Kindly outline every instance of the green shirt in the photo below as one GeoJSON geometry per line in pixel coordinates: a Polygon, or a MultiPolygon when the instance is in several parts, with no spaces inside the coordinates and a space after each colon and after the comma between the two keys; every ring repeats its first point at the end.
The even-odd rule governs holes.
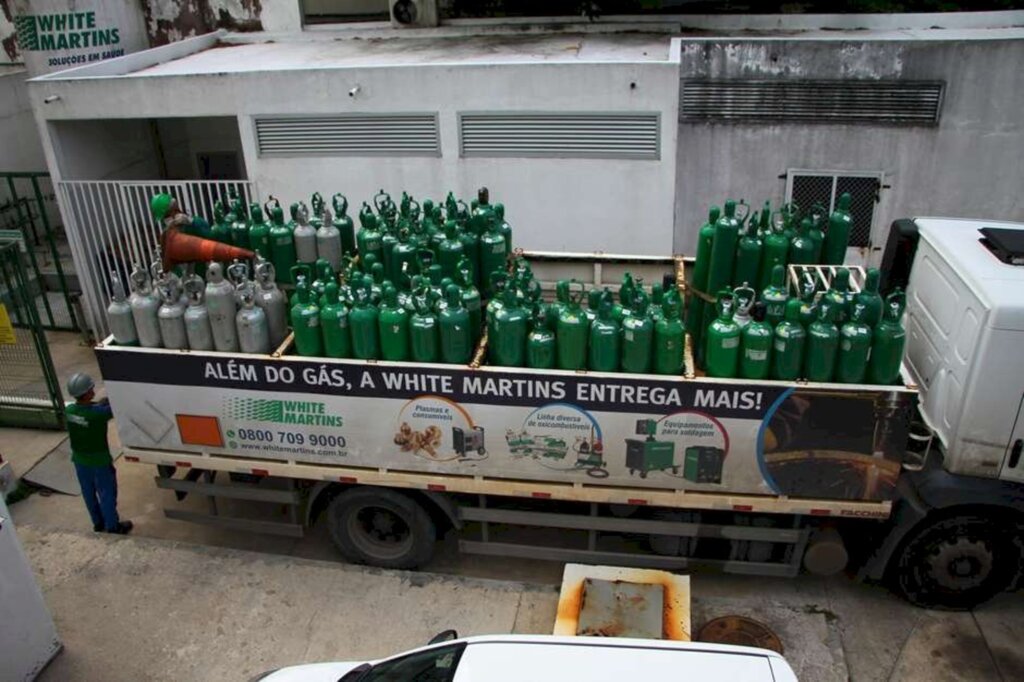
{"type": "Polygon", "coordinates": [[[65,413],[71,448],[73,463],[87,466],[108,466],[113,463],[107,440],[107,422],[112,419],[112,411],[108,403],[75,403],[66,405],[65,413]]]}

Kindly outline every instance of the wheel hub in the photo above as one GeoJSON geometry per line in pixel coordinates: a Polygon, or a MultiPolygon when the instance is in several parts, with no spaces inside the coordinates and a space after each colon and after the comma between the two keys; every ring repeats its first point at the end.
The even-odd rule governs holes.
{"type": "Polygon", "coordinates": [[[950,590],[960,591],[980,586],[990,574],[993,566],[993,558],[992,551],[984,541],[964,537],[960,537],[942,543],[936,547],[928,563],[932,576],[939,585],[950,590]]]}

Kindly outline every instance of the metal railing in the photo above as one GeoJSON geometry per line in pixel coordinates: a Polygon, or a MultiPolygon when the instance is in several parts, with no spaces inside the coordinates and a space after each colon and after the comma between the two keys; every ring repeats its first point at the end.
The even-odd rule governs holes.
{"type": "Polygon", "coordinates": [[[49,348],[40,318],[34,290],[23,260],[20,240],[0,240],[0,425],[59,428],[63,426],[63,405],[60,386],[49,352],[49,348]]]}
{"type": "Polygon", "coordinates": [[[152,195],[163,192],[172,194],[186,213],[211,218],[216,200],[227,201],[231,192],[237,192],[248,204],[255,195],[254,183],[242,180],[131,181],[108,181],[77,180],[58,182],[58,196],[82,290],[87,324],[98,340],[109,334],[105,311],[112,294],[110,272],[117,272],[126,285],[133,263],[150,264],[159,241],[161,227],[152,217],[149,206],[152,195]]]}
{"type": "Polygon", "coordinates": [[[42,326],[47,329],[76,331],[80,328],[72,298],[73,283],[64,268],[61,251],[65,241],[59,212],[49,176],[47,172],[0,172],[0,231],[18,233],[22,242],[28,275],[29,292],[33,295],[42,326]]]}

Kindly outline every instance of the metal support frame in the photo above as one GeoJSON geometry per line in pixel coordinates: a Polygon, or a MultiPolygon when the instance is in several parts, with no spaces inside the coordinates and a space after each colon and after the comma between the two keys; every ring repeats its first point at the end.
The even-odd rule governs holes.
{"type": "Polygon", "coordinates": [[[795,517],[790,528],[768,527],[734,524],[719,524],[651,519],[620,518],[601,515],[597,503],[589,504],[589,515],[541,512],[488,507],[486,496],[480,495],[477,507],[464,506],[459,509],[462,522],[479,522],[480,540],[459,539],[460,552],[562,561],[576,561],[668,569],[686,569],[696,567],[711,567],[731,573],[759,575],[792,576],[798,574],[811,529],[803,526],[799,517],[795,517]],[[651,552],[602,550],[598,548],[598,539],[602,533],[718,539],[729,541],[734,547],[729,559],[697,556],[668,556],[651,552]],[[513,526],[552,528],[587,531],[587,548],[493,541],[489,527],[493,522],[513,526]],[[787,547],[779,561],[746,560],[734,550],[739,543],[768,543],[787,547]]]}
{"type": "Polygon", "coordinates": [[[184,478],[177,479],[169,476],[159,475],[154,478],[157,488],[176,491],[179,500],[189,493],[205,496],[208,508],[208,513],[185,510],[164,508],[166,518],[216,526],[224,528],[294,537],[304,537],[304,527],[300,520],[299,508],[303,503],[303,498],[297,488],[297,481],[288,479],[289,489],[283,490],[262,488],[257,484],[219,484],[215,482],[217,472],[213,470],[202,470],[201,480],[193,480],[197,470],[190,469],[184,478]],[[224,515],[219,510],[218,499],[234,499],[286,505],[288,517],[288,522],[254,520],[224,515]]]}

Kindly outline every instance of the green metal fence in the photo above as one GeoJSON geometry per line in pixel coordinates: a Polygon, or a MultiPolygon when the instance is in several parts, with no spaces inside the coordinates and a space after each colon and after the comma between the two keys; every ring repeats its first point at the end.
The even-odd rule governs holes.
{"type": "Polygon", "coordinates": [[[50,355],[45,334],[37,306],[37,299],[21,253],[21,241],[0,240],[0,425],[51,428],[62,428],[64,415],[60,385],[50,355]]]}
{"type": "Polygon", "coordinates": [[[42,325],[45,329],[78,331],[82,321],[77,318],[72,300],[72,273],[65,273],[65,263],[70,263],[70,255],[54,193],[48,172],[0,172],[0,234],[7,236],[16,233],[24,241],[29,291],[32,295],[42,325]]]}

